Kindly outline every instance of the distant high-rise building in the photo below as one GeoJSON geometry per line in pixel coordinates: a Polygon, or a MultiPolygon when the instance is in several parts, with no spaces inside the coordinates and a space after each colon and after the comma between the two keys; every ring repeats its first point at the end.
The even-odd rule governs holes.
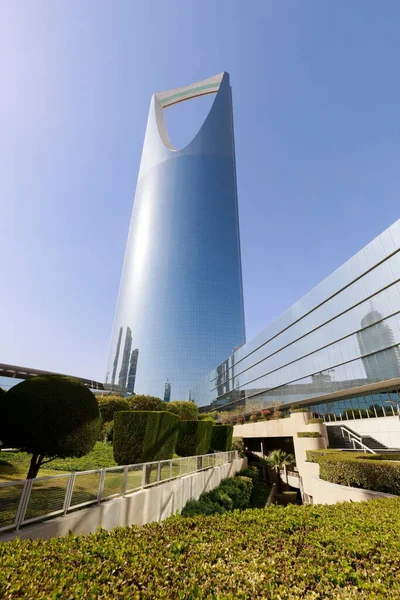
{"type": "Polygon", "coordinates": [[[111,384],[114,384],[116,375],[119,358],[119,357],[121,342],[123,328],[121,326],[120,328],[118,338],[117,345],[114,358],[113,365],[111,384]]]}
{"type": "Polygon", "coordinates": [[[358,342],[363,364],[369,384],[370,383],[397,377],[400,369],[400,354],[398,346],[395,339],[393,331],[380,312],[373,309],[372,303],[370,309],[361,321],[361,328],[357,335],[358,342]],[[385,349],[385,352],[376,353],[380,349],[385,349]]]}
{"type": "Polygon", "coordinates": [[[122,357],[120,352],[121,328],[134,332],[135,347],[141,352],[136,372],[135,391],[162,397],[167,372],[175,398],[187,399],[191,386],[229,355],[232,348],[243,345],[245,337],[234,143],[231,88],[228,73],[222,73],[194,84],[153,95],[150,108],[113,330],[107,371],[113,371],[114,360],[120,368],[119,383],[126,385],[130,347],[127,336],[122,357]],[[164,110],[172,105],[206,94],[216,94],[211,108],[202,126],[191,142],[180,150],[174,148],[169,138],[164,118],[164,110]]]}
{"type": "Polygon", "coordinates": [[[134,349],[132,352],[130,362],[128,376],[127,387],[127,391],[132,394],[134,391],[136,375],[138,359],[139,351],[138,349],[134,349]]]}
{"type": "Polygon", "coordinates": [[[170,402],[171,398],[171,384],[168,380],[165,384],[164,393],[164,401],[166,402],[170,402]]]}
{"type": "Polygon", "coordinates": [[[127,381],[128,372],[130,355],[132,343],[132,339],[131,328],[127,327],[124,347],[120,372],[119,375],[119,386],[126,387],[127,381]]]}

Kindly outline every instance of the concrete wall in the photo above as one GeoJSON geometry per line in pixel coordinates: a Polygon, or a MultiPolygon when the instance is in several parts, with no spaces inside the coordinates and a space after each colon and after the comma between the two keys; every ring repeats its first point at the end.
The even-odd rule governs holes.
{"type": "Polygon", "coordinates": [[[180,513],[188,500],[192,498],[198,499],[203,492],[207,492],[217,487],[223,478],[234,476],[238,471],[247,466],[247,459],[237,459],[230,463],[202,471],[155,486],[138,491],[120,498],[101,503],[100,505],[81,510],[41,523],[22,528],[18,533],[3,534],[0,538],[0,542],[8,541],[17,537],[21,539],[47,539],[57,536],[66,536],[70,530],[74,535],[85,535],[96,531],[99,526],[109,531],[118,526],[135,525],[141,525],[154,521],[161,521],[174,514],[180,513]]]}
{"type": "Polygon", "coordinates": [[[348,427],[360,435],[369,435],[390,448],[400,448],[400,420],[398,416],[387,417],[370,418],[351,420],[337,421],[331,425],[348,427]]]}
{"type": "Polygon", "coordinates": [[[312,477],[312,486],[311,493],[313,501],[313,504],[334,504],[346,501],[358,502],[382,498],[398,498],[398,496],[374,491],[361,489],[335,484],[322,480],[317,476],[312,477]]]}
{"type": "Polygon", "coordinates": [[[323,437],[327,439],[326,425],[324,423],[308,424],[309,419],[313,416],[308,412],[301,412],[297,413],[293,413],[289,418],[255,422],[256,423],[246,423],[242,425],[234,425],[234,437],[251,438],[289,437],[296,438],[299,431],[319,432],[323,437]]]}

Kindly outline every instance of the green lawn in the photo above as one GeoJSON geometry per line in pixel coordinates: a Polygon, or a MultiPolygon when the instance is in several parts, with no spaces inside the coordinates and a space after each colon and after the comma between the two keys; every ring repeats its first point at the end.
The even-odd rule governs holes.
{"type": "MultiPolygon", "coordinates": [[[[39,470],[38,477],[58,476],[72,472],[76,472],[71,504],[73,506],[87,502],[96,500],[99,483],[99,473],[80,473],[84,471],[116,466],[113,456],[113,449],[110,444],[98,442],[90,453],[82,458],[74,459],[58,459],[51,462],[44,468],[39,470]]],[[[0,482],[15,482],[15,485],[0,487],[0,527],[13,524],[22,489],[22,485],[16,482],[25,479],[29,467],[30,455],[20,452],[2,452],[0,456],[0,482]]],[[[40,517],[54,511],[62,510],[67,484],[67,476],[43,480],[34,480],[31,494],[26,514],[26,519],[40,517]]],[[[102,499],[121,493],[123,484],[123,470],[106,471],[102,499]]],[[[142,468],[130,467],[127,478],[127,492],[140,488],[142,483],[142,468]]],[[[179,476],[181,467],[178,460],[174,460],[171,474],[169,463],[163,463],[160,472],[160,479],[165,480],[174,477],[179,476]]],[[[151,484],[157,482],[157,469],[152,468],[148,475],[147,482],[151,484]]],[[[187,461],[184,461],[182,474],[187,472],[187,461]]]]}
{"type": "MultiPolygon", "coordinates": [[[[113,458],[113,447],[109,443],[97,442],[93,450],[88,454],[81,458],[77,458],[57,459],[47,464],[39,470],[39,477],[54,475],[76,471],[82,471],[117,466],[113,458]]],[[[29,468],[30,459],[30,455],[22,452],[0,452],[0,482],[25,479],[29,468]]]]}
{"type": "Polygon", "coordinates": [[[103,530],[91,535],[22,542],[18,540],[0,545],[0,597],[9,600],[85,599],[136,600],[157,599],[196,600],[395,600],[400,598],[400,548],[398,538],[400,527],[400,499],[320,506],[280,506],[231,512],[221,515],[191,518],[173,517],[162,523],[152,523],[141,528],[129,527],[117,528],[110,533],[103,530]]]}

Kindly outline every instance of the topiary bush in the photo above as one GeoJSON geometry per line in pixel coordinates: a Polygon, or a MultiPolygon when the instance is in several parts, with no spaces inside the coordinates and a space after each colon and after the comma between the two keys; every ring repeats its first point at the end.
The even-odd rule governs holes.
{"type": "Polygon", "coordinates": [[[135,395],[128,398],[129,406],[128,410],[135,411],[164,411],[168,410],[168,404],[162,400],[160,398],[146,395],[135,395]]]}
{"type": "Polygon", "coordinates": [[[297,432],[297,437],[300,438],[320,438],[322,437],[320,433],[318,432],[297,432]]]}
{"type": "Polygon", "coordinates": [[[179,430],[179,418],[170,412],[142,411],[123,411],[114,414],[114,458],[118,465],[124,465],[158,461],[172,458],[179,430]]]}
{"type": "Polygon", "coordinates": [[[100,423],[99,408],[95,397],[89,389],[74,379],[60,376],[38,376],[24,381],[14,386],[0,398],[0,410],[2,417],[0,423],[0,438],[6,446],[17,448],[32,455],[28,478],[35,478],[42,465],[56,458],[81,457],[87,454],[94,446],[99,435],[100,423]]]}
{"type": "Polygon", "coordinates": [[[130,404],[129,399],[119,396],[114,395],[100,396],[96,396],[97,404],[98,402],[102,423],[107,423],[113,420],[114,413],[118,411],[125,411],[130,410],[130,404]]]}
{"type": "Polygon", "coordinates": [[[198,407],[194,402],[188,401],[173,401],[166,404],[164,410],[167,410],[175,414],[182,420],[194,420],[198,419],[199,415],[199,411],[198,407]]]}
{"type": "Polygon", "coordinates": [[[216,414],[212,413],[199,413],[198,418],[198,420],[204,420],[209,421],[215,423],[216,421],[216,414]]]}
{"type": "Polygon", "coordinates": [[[233,433],[233,425],[215,425],[212,429],[209,452],[220,451],[227,451],[231,450],[232,445],[233,433]]]}
{"type": "Polygon", "coordinates": [[[180,456],[194,456],[207,454],[209,449],[212,432],[214,426],[212,422],[208,421],[189,420],[180,422],[179,432],[176,447],[176,453],[180,456]]]}

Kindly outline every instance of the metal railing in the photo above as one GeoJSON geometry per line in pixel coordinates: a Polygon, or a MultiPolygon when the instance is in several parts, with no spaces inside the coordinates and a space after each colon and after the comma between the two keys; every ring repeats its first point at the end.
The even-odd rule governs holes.
{"type": "Polygon", "coordinates": [[[17,530],[22,526],[52,517],[65,515],[69,512],[84,507],[98,504],[102,502],[204,470],[231,462],[238,457],[237,450],[204,455],[173,459],[156,462],[127,465],[37,478],[0,483],[0,531],[17,530]]]}
{"type": "Polygon", "coordinates": [[[346,428],[347,427],[340,427],[343,438],[347,433],[349,441],[352,443],[354,451],[355,450],[357,450],[356,445],[357,444],[359,445],[364,452],[369,452],[375,454],[377,453],[372,449],[367,446],[362,442],[362,438],[346,428]]]}

